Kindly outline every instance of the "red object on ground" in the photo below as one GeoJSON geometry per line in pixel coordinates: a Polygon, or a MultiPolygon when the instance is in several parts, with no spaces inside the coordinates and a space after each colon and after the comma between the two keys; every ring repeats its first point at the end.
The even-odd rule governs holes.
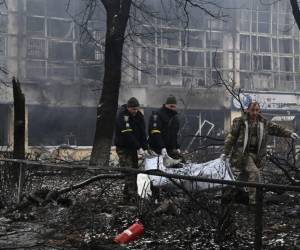
{"type": "Polygon", "coordinates": [[[144,228],[143,224],[139,221],[137,221],[127,229],[125,230],[114,238],[114,242],[118,243],[119,244],[126,244],[130,242],[135,240],[144,233],[144,228]]]}

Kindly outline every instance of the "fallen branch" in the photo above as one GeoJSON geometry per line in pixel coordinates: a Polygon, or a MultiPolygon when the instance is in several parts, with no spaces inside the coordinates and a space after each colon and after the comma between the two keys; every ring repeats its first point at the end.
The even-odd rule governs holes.
{"type": "Polygon", "coordinates": [[[127,175],[123,174],[101,174],[99,175],[98,175],[86,180],[75,185],[70,186],[66,188],[64,188],[58,191],[57,193],[60,195],[68,192],[74,190],[81,188],[94,182],[103,179],[121,179],[125,177],[127,175]]]}
{"type": "Polygon", "coordinates": [[[79,189],[92,183],[99,180],[108,179],[121,179],[125,177],[127,175],[123,174],[100,174],[96,176],[95,176],[77,184],[58,190],[51,191],[46,189],[42,190],[37,190],[31,193],[25,197],[25,201],[16,206],[16,208],[12,210],[9,210],[8,213],[9,213],[15,210],[21,210],[26,208],[32,204],[41,205],[43,206],[52,201],[57,201],[58,199],[61,195],[74,190],[79,189]]]}

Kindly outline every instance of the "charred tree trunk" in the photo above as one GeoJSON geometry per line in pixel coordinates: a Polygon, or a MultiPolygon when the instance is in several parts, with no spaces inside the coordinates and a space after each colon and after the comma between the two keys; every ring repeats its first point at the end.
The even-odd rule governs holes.
{"type": "Polygon", "coordinates": [[[14,78],[13,78],[12,82],[13,86],[14,109],[14,140],[13,153],[13,157],[16,159],[25,159],[25,97],[21,89],[20,82],[14,78]]]}
{"type": "Polygon", "coordinates": [[[297,24],[299,31],[300,29],[300,12],[299,7],[298,0],[290,0],[290,3],[292,7],[293,14],[295,21],[297,24]]]}
{"type": "Polygon", "coordinates": [[[129,16],[131,4],[131,0],[101,0],[107,12],[106,30],[105,53],[105,67],[102,92],[100,100],[97,109],[96,129],[94,139],[93,148],[90,161],[90,165],[95,165],[108,166],[110,150],[113,134],[115,119],[118,106],[119,91],[121,78],[122,55],[124,42],[124,37],[129,16]]]}

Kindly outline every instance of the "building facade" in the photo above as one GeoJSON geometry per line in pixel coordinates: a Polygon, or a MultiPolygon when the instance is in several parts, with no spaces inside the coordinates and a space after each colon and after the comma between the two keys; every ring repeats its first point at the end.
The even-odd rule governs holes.
{"type": "MultiPolygon", "coordinates": [[[[134,34],[125,44],[124,51],[122,84],[119,101],[122,105],[130,96],[137,96],[144,107],[146,116],[150,114],[151,110],[160,106],[169,94],[175,95],[179,102],[185,134],[193,135],[199,131],[204,135],[208,134],[222,136],[229,129],[231,119],[238,114],[238,109],[233,105],[232,98],[221,83],[223,79],[235,88],[240,88],[254,99],[258,96],[270,104],[272,112],[298,112],[300,89],[300,71],[299,67],[300,49],[299,31],[294,21],[289,1],[275,1],[269,4],[258,0],[230,0],[215,2],[224,5],[219,8],[209,6],[214,14],[221,9],[224,15],[219,20],[196,8],[190,9],[188,24],[180,19],[169,20],[150,17],[137,25],[134,34]],[[281,96],[272,99],[271,93],[281,96]]],[[[89,37],[85,36],[77,17],[83,7],[84,2],[75,0],[68,6],[68,0],[8,0],[7,6],[1,5],[0,26],[0,77],[4,82],[9,82],[12,76],[17,76],[20,80],[27,99],[29,145],[56,145],[74,140],[74,144],[91,146],[95,122],[95,109],[100,92],[103,73],[103,42],[105,35],[105,16],[103,10],[99,9],[85,27],[89,32],[89,37]]],[[[11,88],[0,83],[1,144],[10,144],[12,140],[11,132],[12,116],[11,109],[12,99],[11,88]]]]}

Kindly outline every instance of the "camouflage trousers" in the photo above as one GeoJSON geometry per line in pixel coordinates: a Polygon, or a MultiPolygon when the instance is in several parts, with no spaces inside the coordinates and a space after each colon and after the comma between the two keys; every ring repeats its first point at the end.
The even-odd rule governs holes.
{"type": "MultiPolygon", "coordinates": [[[[127,168],[138,168],[138,159],[137,152],[132,150],[126,150],[117,148],[116,150],[119,158],[119,163],[120,167],[127,168]]],[[[125,200],[129,200],[136,197],[137,191],[136,176],[134,173],[133,175],[129,175],[125,177],[125,183],[123,191],[124,198],[125,200]]]]}
{"type": "MultiPolygon", "coordinates": [[[[238,180],[242,181],[251,182],[255,182],[259,183],[261,182],[261,178],[260,171],[255,162],[255,156],[251,154],[250,153],[245,162],[246,163],[241,166],[240,167],[240,174],[238,178],[238,180]]],[[[251,204],[255,204],[256,190],[256,188],[247,187],[247,188],[249,195],[249,203],[251,204]]]]}

